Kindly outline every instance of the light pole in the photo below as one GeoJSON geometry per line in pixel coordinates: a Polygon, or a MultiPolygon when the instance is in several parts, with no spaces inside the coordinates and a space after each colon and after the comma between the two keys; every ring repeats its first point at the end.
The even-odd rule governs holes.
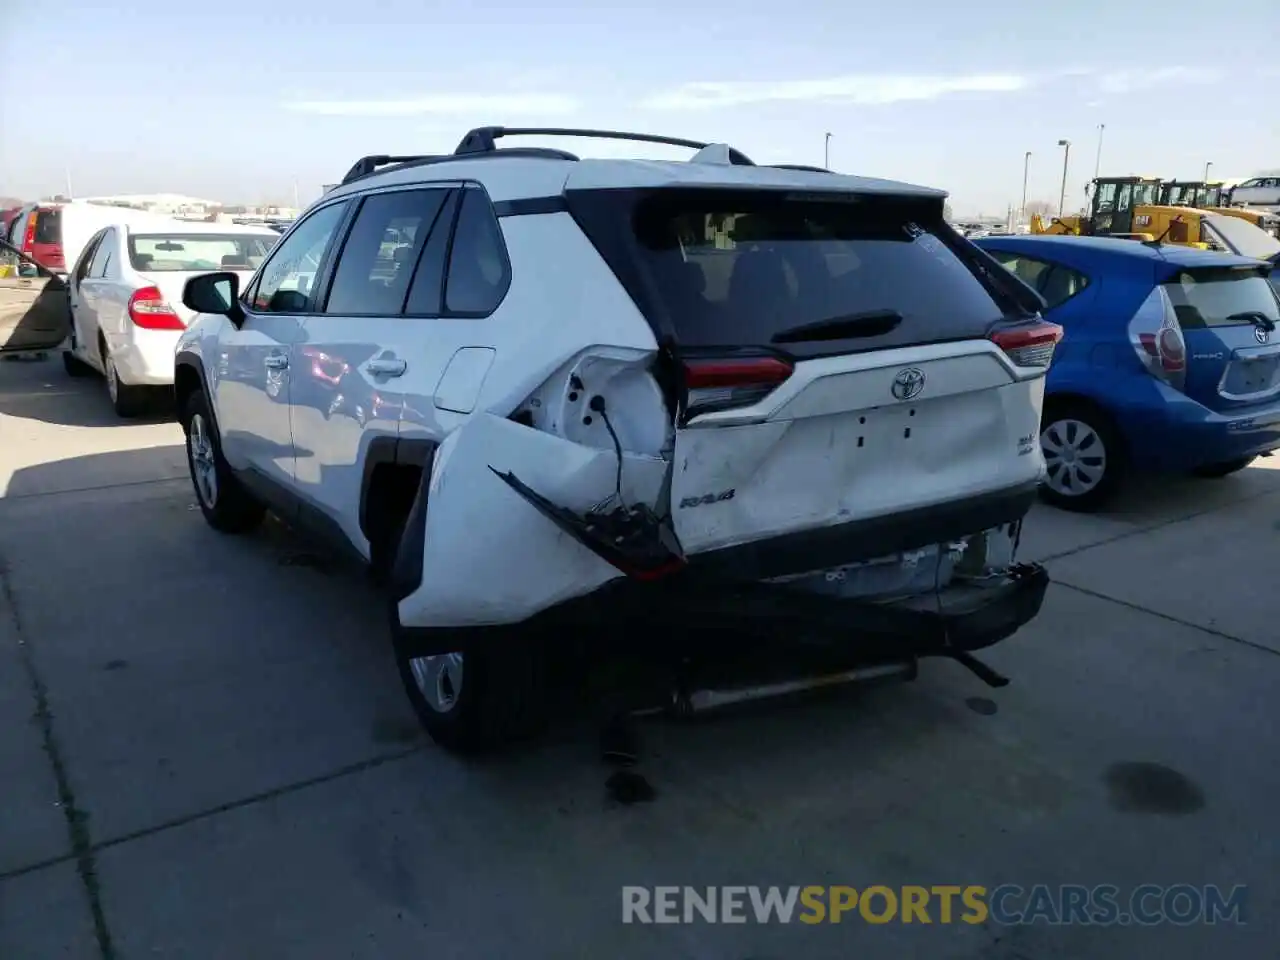
{"type": "Polygon", "coordinates": [[[1095,180],[1099,179],[1100,169],[1100,161],[1102,150],[1104,131],[1105,133],[1105,124],[1099,124],[1098,131],[1098,143],[1095,164],[1095,180]]]}
{"type": "Polygon", "coordinates": [[[1069,159],[1070,141],[1066,139],[1060,139],[1057,144],[1064,148],[1064,153],[1063,170],[1058,218],[1062,218],[1065,202],[1065,193],[1069,159]]]}
{"type": "Polygon", "coordinates": [[[830,132],[826,132],[824,139],[824,168],[829,169],[830,166],[829,161],[829,148],[832,135],[830,132]]]}
{"type": "Polygon", "coordinates": [[[1204,172],[1204,181],[1208,183],[1209,177],[1209,171],[1212,166],[1212,162],[1206,162],[1204,172]]]}
{"type": "Polygon", "coordinates": [[[1029,169],[1029,162],[1032,155],[1032,151],[1026,151],[1024,157],[1024,176],[1022,192],[1022,201],[1020,211],[1020,219],[1026,221],[1027,192],[1029,169]]]}

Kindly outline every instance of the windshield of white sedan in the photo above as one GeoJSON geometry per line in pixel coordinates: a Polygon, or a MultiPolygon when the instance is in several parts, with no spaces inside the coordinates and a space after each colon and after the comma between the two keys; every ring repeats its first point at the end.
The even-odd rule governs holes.
{"type": "Polygon", "coordinates": [[[146,273],[232,270],[245,271],[256,270],[278,237],[253,234],[200,234],[131,235],[129,239],[129,254],[133,269],[146,273]]]}

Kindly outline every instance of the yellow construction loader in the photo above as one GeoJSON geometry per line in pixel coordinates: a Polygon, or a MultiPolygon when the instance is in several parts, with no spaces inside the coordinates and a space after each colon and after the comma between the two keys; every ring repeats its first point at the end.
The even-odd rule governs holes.
{"type": "Polygon", "coordinates": [[[1030,227],[1032,233],[1098,236],[1147,241],[1156,241],[1201,247],[1210,245],[1201,239],[1201,211],[1191,207],[1164,206],[1160,203],[1162,182],[1159,178],[1132,176],[1094,179],[1088,189],[1090,208],[1087,214],[1056,217],[1046,226],[1040,217],[1033,217],[1030,227]]]}
{"type": "Polygon", "coordinates": [[[1275,237],[1280,238],[1280,216],[1266,211],[1232,206],[1227,205],[1228,194],[1224,181],[1166,181],[1161,187],[1160,204],[1165,206],[1203,209],[1245,220],[1275,237]]]}

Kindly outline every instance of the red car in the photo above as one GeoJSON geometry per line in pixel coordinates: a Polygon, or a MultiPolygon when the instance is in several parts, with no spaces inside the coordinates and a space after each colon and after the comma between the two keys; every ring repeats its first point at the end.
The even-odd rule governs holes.
{"type": "Polygon", "coordinates": [[[27,204],[19,209],[8,227],[8,241],[26,255],[55,273],[66,273],[62,241],[61,218],[62,204],[54,202],[27,204]]]}

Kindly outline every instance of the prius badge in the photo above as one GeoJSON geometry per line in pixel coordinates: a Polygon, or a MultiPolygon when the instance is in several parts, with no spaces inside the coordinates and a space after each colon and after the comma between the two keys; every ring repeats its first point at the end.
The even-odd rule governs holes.
{"type": "Polygon", "coordinates": [[[893,396],[897,399],[903,401],[914,399],[922,392],[925,380],[925,374],[917,368],[906,368],[898,372],[892,381],[891,390],[893,396]]]}

